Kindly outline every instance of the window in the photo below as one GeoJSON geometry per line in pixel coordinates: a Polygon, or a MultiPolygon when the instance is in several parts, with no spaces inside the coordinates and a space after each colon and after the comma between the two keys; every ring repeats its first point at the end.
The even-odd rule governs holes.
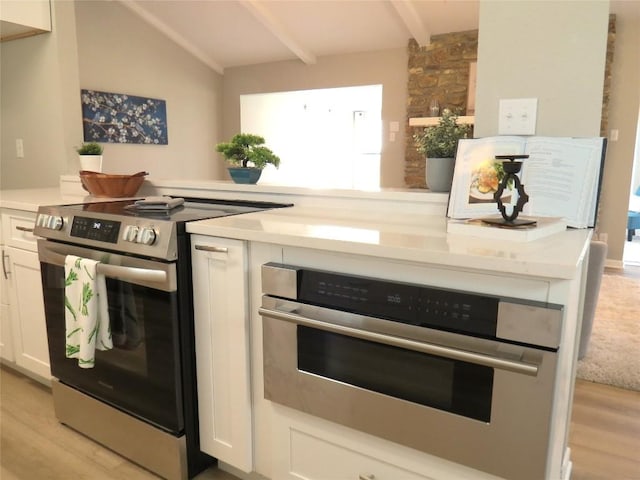
{"type": "Polygon", "coordinates": [[[358,189],[365,190],[378,189],[380,185],[380,159],[382,128],[381,117],[382,85],[363,86],[288,92],[241,95],[241,132],[261,135],[266,138],[266,143],[281,159],[280,169],[269,165],[263,172],[260,183],[266,183],[313,188],[358,189]]]}

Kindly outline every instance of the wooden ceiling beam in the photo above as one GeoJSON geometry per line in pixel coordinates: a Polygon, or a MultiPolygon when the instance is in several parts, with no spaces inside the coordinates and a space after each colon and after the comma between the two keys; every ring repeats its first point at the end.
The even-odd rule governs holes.
{"type": "Polygon", "coordinates": [[[283,24],[266,8],[264,2],[256,0],[240,0],[240,3],[294,54],[302,61],[306,64],[315,64],[317,61],[315,54],[302,46],[287,30],[283,24]]]}
{"type": "Polygon", "coordinates": [[[412,36],[421,47],[426,46],[430,44],[430,33],[424,24],[413,4],[410,0],[389,0],[403,21],[412,36]]]}

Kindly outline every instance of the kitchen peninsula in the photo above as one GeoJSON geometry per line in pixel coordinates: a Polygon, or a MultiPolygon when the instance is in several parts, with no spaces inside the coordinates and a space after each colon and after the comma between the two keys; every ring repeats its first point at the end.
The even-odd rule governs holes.
{"type": "MultiPolygon", "coordinates": [[[[209,410],[209,418],[220,430],[210,431],[214,455],[236,475],[254,478],[256,473],[268,478],[372,478],[444,479],[453,477],[483,480],[499,478],[569,478],[571,465],[567,442],[585,262],[591,231],[574,229],[531,242],[496,241],[446,233],[446,195],[413,190],[373,192],[327,192],[262,185],[250,187],[220,182],[168,182],[151,180],[143,186],[142,195],[168,194],[212,198],[239,198],[294,203],[293,207],[188,223],[187,230],[191,234],[196,300],[210,302],[211,333],[224,322],[227,337],[210,339],[213,343],[198,348],[214,348],[224,341],[234,349],[218,350],[216,358],[234,371],[227,385],[219,385],[210,405],[199,405],[209,410]],[[272,263],[364,277],[500,299],[520,308],[553,308],[561,312],[561,321],[548,325],[553,337],[540,355],[517,343],[500,347],[507,355],[507,369],[522,369],[525,373],[505,382],[513,372],[499,372],[493,377],[495,405],[489,423],[447,413],[443,422],[456,428],[432,431],[426,425],[424,436],[438,439],[427,442],[432,454],[266,400],[263,373],[263,319],[258,310],[263,301],[262,265],[272,263]],[[542,426],[530,426],[524,414],[509,420],[513,427],[492,427],[492,421],[505,421],[503,412],[522,410],[523,406],[505,408],[510,395],[518,396],[507,388],[510,381],[529,392],[543,389],[539,412],[546,420],[542,426]],[[500,465],[490,443],[499,436],[501,449],[514,443],[514,451],[525,445],[531,464],[515,475],[512,464],[522,453],[500,451],[506,465],[500,465]],[[521,437],[545,439],[538,443],[520,444],[521,437]],[[224,418],[244,418],[241,432],[233,431],[239,424],[224,418]],[[216,444],[226,443],[227,452],[217,453],[216,444]],[[212,251],[198,250],[198,245],[217,247],[212,251]],[[208,288],[207,281],[213,281],[219,293],[208,288]],[[209,291],[215,299],[196,294],[209,291]],[[468,454],[475,449],[481,459],[468,454]]],[[[2,209],[36,210],[17,191],[2,192],[2,209]]],[[[74,194],[86,201],[70,176],[61,178],[64,201],[74,194]]],[[[198,312],[201,306],[196,305],[196,323],[209,320],[198,312]]],[[[485,362],[489,349],[481,357],[485,362]]]]}

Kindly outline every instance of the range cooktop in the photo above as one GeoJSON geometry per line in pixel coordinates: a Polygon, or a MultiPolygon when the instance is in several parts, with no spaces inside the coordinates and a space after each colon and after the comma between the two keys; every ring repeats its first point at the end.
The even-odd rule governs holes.
{"type": "MultiPolygon", "coordinates": [[[[50,206],[43,206],[39,208],[36,219],[35,235],[52,240],[107,249],[115,251],[171,260],[177,259],[177,237],[184,234],[187,222],[222,217],[291,206],[293,204],[253,201],[192,198],[185,198],[183,202],[173,208],[156,208],[149,210],[138,205],[140,199],[134,199],[50,206]]],[[[165,197],[172,200],[176,197],[165,197]]]]}

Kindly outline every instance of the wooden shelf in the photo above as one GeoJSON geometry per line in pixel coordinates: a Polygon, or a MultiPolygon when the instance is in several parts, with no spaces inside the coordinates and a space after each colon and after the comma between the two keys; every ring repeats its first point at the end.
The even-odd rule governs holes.
{"type": "MultiPolygon", "coordinates": [[[[441,117],[415,117],[409,119],[409,126],[433,126],[438,124],[441,117]]],[[[469,124],[473,125],[475,120],[475,116],[458,116],[458,123],[465,124],[469,124]]]]}

